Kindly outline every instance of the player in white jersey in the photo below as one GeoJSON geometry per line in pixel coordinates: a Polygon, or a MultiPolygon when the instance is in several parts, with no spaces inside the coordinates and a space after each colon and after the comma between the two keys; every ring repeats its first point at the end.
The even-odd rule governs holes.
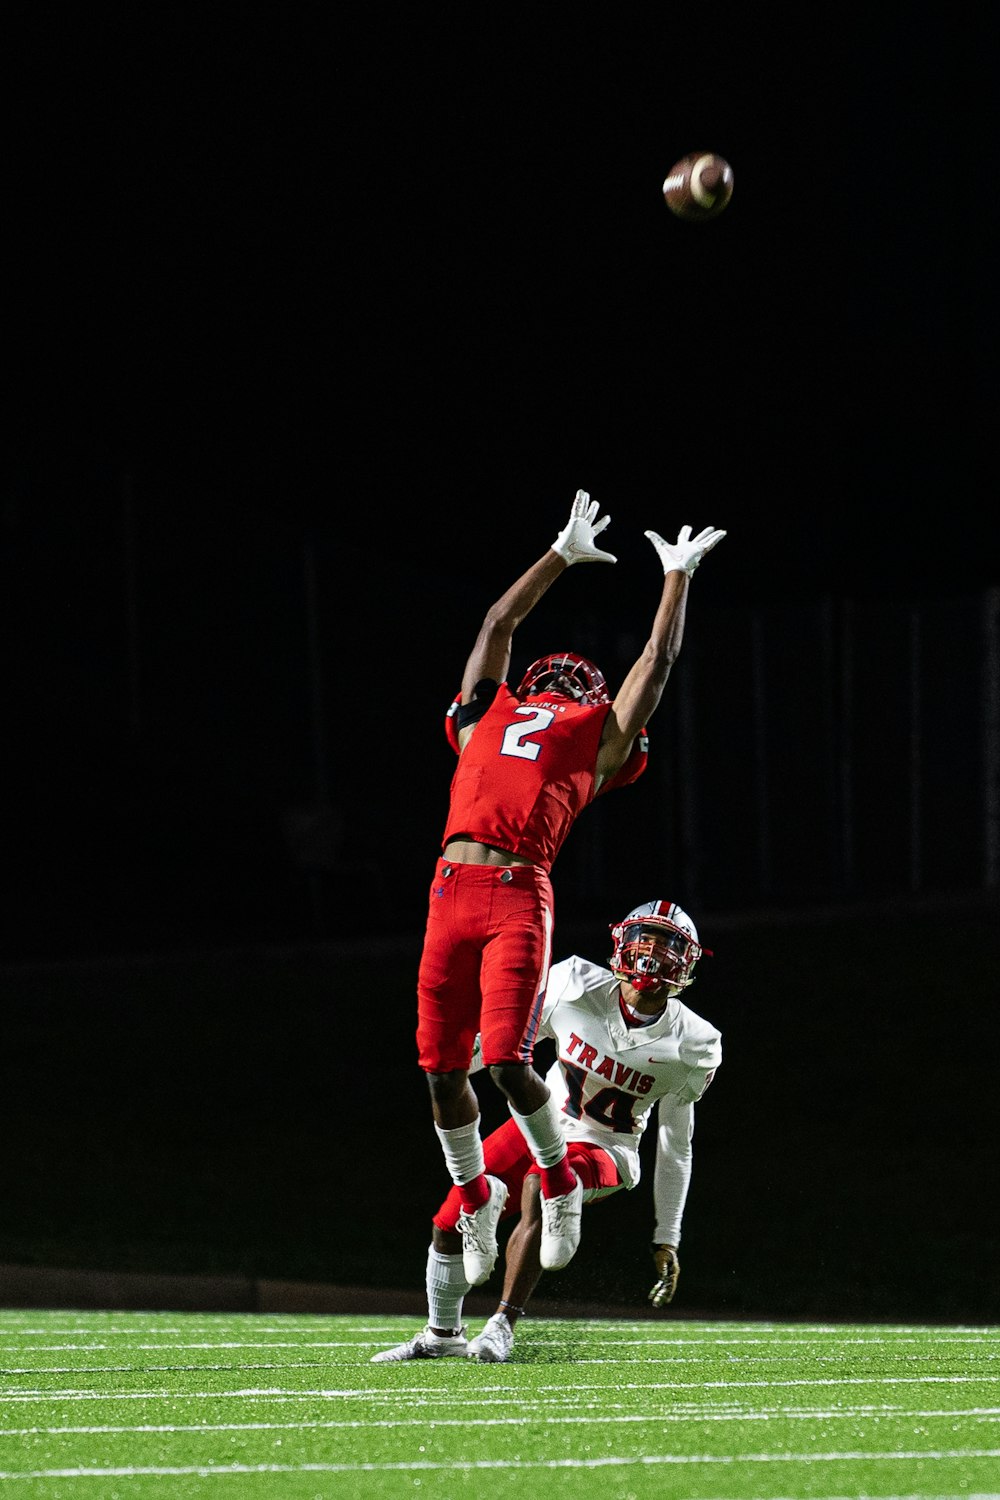
{"type": "MultiPolygon", "coordinates": [[[[539,1034],[555,1041],[557,1056],[545,1079],[557,1105],[571,1165],[583,1184],[583,1205],[636,1186],[640,1178],[639,1142],[657,1104],[657,1140],[653,1178],[655,1221],[653,1254],[658,1278],[648,1297],[657,1309],[672,1301],[679,1275],[678,1247],[691,1173],[694,1106],[707,1089],[721,1061],[721,1033],[677,998],[693,980],[695,965],[704,953],[692,919],[675,902],[655,901],[637,907],[611,929],[614,946],[608,969],[575,955],[551,966],[539,1034]]],[[[508,1187],[506,1217],[521,1213],[507,1243],[503,1293],[496,1312],[471,1342],[461,1322],[462,1305],[468,1290],[457,1223],[462,1202],[453,1188],[434,1217],[426,1280],[429,1314],[427,1327],[405,1343],[373,1356],[376,1362],[463,1355],[485,1362],[503,1362],[511,1356],[514,1326],[543,1272],[539,1253],[542,1228],[538,1169],[512,1119],[484,1140],[486,1171],[508,1187]]]]}

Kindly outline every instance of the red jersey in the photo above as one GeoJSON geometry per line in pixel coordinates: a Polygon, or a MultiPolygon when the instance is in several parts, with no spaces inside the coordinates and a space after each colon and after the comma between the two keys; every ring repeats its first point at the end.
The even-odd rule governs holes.
{"type": "Polygon", "coordinates": [[[548,872],[578,814],[594,799],[597,756],[604,724],[611,705],[582,705],[561,697],[542,694],[521,700],[503,682],[461,754],[451,783],[450,809],[441,846],[459,835],[523,856],[548,872]]]}

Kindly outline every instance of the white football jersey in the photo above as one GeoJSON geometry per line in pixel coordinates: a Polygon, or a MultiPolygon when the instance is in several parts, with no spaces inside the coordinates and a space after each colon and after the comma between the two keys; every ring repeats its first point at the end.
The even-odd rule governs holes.
{"type": "Polygon", "coordinates": [[[614,1160],[625,1188],[634,1188],[640,1177],[639,1143],[654,1103],[662,1098],[690,1108],[703,1094],[721,1061],[721,1033],[674,997],[652,1026],[628,1027],[620,1009],[618,979],[607,969],[575,955],[551,966],[539,1034],[554,1039],[558,1056],[545,1079],[561,1112],[567,1138],[599,1144],[614,1160]]]}

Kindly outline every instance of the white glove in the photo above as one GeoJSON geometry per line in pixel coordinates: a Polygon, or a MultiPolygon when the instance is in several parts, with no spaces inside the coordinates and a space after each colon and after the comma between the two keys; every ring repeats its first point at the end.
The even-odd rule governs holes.
{"type": "Polygon", "coordinates": [[[468,1071],[470,1075],[481,1071],[485,1066],[483,1059],[482,1051],[481,1034],[477,1033],[474,1044],[472,1058],[468,1071]]]}
{"type": "Polygon", "coordinates": [[[579,489],[571,509],[569,520],[551,547],[569,565],[583,561],[599,561],[613,563],[617,561],[616,556],[598,549],[595,545],[595,537],[610,523],[610,516],[606,515],[595,523],[598,507],[597,502],[591,502],[588,492],[579,489]]]}
{"type": "Polygon", "coordinates": [[[668,543],[657,533],[647,530],[644,534],[655,547],[662,563],[665,575],[671,571],[682,571],[692,576],[705,554],[727,535],[726,531],[706,527],[692,540],[690,526],[686,525],[681,528],[676,543],[668,543]]]}

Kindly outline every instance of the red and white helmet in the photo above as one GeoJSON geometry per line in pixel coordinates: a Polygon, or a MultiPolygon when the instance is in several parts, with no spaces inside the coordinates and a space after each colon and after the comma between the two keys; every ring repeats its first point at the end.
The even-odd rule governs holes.
{"type": "Polygon", "coordinates": [[[654,992],[666,985],[674,993],[693,983],[694,966],[704,953],[710,956],[712,951],[700,945],[694,922],[678,904],[667,901],[651,901],[636,907],[620,922],[611,927],[614,951],[609,963],[613,972],[641,992],[654,992]]]}
{"type": "Polygon", "coordinates": [[[603,673],[594,663],[576,653],[564,652],[549,655],[539,659],[528,668],[517,690],[516,697],[536,696],[546,692],[556,693],[573,698],[578,702],[596,705],[606,704],[612,701],[603,673]]]}

